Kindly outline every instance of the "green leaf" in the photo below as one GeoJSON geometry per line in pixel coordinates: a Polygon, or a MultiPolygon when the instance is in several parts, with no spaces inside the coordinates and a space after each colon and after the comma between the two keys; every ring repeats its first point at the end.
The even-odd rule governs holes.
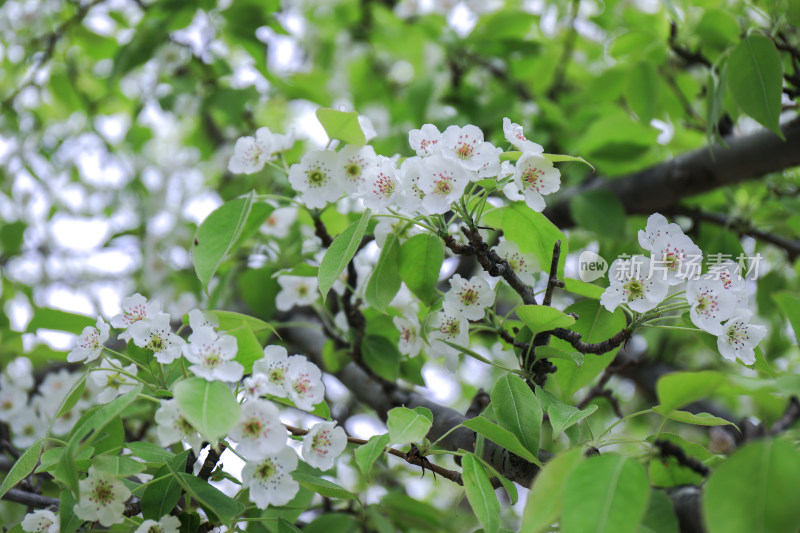
{"type": "Polygon", "coordinates": [[[564,494],[561,527],[562,533],[635,533],[646,513],[651,490],[645,469],[635,460],[614,454],[606,454],[589,459],[577,466],[568,478],[564,494]]]}
{"type": "Polygon", "coordinates": [[[638,533],[679,533],[679,524],[674,509],[672,501],[668,495],[663,490],[655,490],[651,492],[651,497],[648,508],[640,529],[638,533]]]}
{"type": "Polygon", "coordinates": [[[413,236],[401,245],[399,257],[399,270],[401,278],[412,292],[416,296],[424,303],[428,304],[434,296],[437,281],[444,258],[444,246],[441,240],[435,235],[428,233],[424,233],[413,236]]]}
{"type": "Polygon", "coordinates": [[[570,278],[566,278],[564,281],[566,290],[574,294],[588,298],[599,300],[605,290],[603,287],[590,283],[585,282],[581,280],[570,278]]]}
{"type": "Polygon", "coordinates": [[[782,79],[782,66],[780,56],[771,39],[760,34],[751,34],[737,44],[729,56],[727,73],[729,88],[736,102],[742,110],[761,124],[774,132],[783,139],[779,124],[781,109],[782,79]]]}
{"type": "Polygon", "coordinates": [[[49,329],[68,332],[80,335],[85,327],[96,325],[97,318],[90,317],[56,309],[44,308],[35,308],[32,318],[27,327],[27,332],[34,333],[39,329],[49,329]]]}
{"type": "Polygon", "coordinates": [[[366,138],[362,129],[358,121],[358,113],[354,111],[352,112],[345,112],[321,107],[316,110],[316,115],[330,139],[338,139],[347,144],[358,145],[364,145],[366,142],[366,138]]]}
{"type": "Polygon", "coordinates": [[[594,172],[595,167],[583,158],[582,157],[559,154],[554,154],[542,153],[541,155],[549,160],[554,163],[559,162],[580,162],[590,167],[594,172]]]}
{"type": "Polygon", "coordinates": [[[38,439],[26,450],[12,466],[8,473],[0,484],[0,499],[12,488],[18,483],[27,477],[35,468],[39,460],[43,445],[43,439],[38,439]]]}
{"type": "Polygon", "coordinates": [[[88,413],[78,421],[70,434],[69,439],[69,444],[77,444],[93,431],[91,437],[85,442],[88,444],[92,442],[100,436],[103,429],[114,420],[118,419],[120,415],[137,397],[141,393],[143,386],[137,382],[133,389],[93,411],[88,413]]]}
{"type": "Polygon", "coordinates": [[[800,527],[800,508],[797,504],[796,490],[797,482],[800,477],[800,454],[793,444],[785,441],[768,439],[752,442],[739,449],[726,461],[719,465],[706,483],[704,495],[701,501],[708,533],[796,533],[800,527]]]}
{"type": "Polygon", "coordinates": [[[374,435],[370,438],[367,443],[356,448],[354,452],[356,462],[364,476],[369,480],[371,470],[375,462],[384,452],[385,448],[389,443],[389,434],[374,435]]]}
{"type": "Polygon", "coordinates": [[[399,375],[399,368],[401,356],[398,349],[397,345],[381,335],[373,335],[367,334],[362,341],[362,357],[365,364],[379,376],[389,381],[395,381],[399,375]]]}
{"type": "Polygon", "coordinates": [[[549,331],[558,328],[566,328],[575,323],[575,318],[564,313],[552,307],[539,305],[524,305],[517,308],[516,312],[520,319],[530,329],[533,337],[540,332],[549,331]]]}
{"type": "Polygon", "coordinates": [[[584,356],[581,352],[561,350],[550,346],[535,347],[534,352],[537,358],[561,359],[574,362],[577,366],[581,366],[584,361],[584,356]]]}
{"type": "Polygon", "coordinates": [[[370,277],[365,290],[366,302],[383,313],[401,287],[401,280],[398,266],[400,251],[400,245],[397,236],[393,234],[388,234],[377,263],[370,277]]]}
{"type": "Polygon", "coordinates": [[[359,220],[353,223],[334,239],[331,245],[325,254],[320,264],[318,278],[320,291],[325,301],[329,291],[340,274],[347,266],[357,251],[367,227],[371,213],[371,209],[366,209],[359,220]]]}
{"type": "Polygon", "coordinates": [[[528,385],[519,377],[512,375],[506,375],[496,382],[491,393],[491,401],[499,426],[512,432],[519,440],[535,457],[538,453],[540,444],[540,435],[543,413],[538,400],[528,385]]]}
{"type": "Polygon", "coordinates": [[[156,471],[153,481],[147,485],[142,496],[142,512],[145,519],[157,520],[174,509],[180,499],[182,492],[182,487],[173,472],[183,472],[186,465],[187,458],[191,450],[185,451],[167,460],[165,465],[156,471]]]}
{"type": "Polygon", "coordinates": [[[660,406],[656,406],[652,410],[671,420],[679,422],[702,426],[711,426],[732,425],[735,427],[737,426],[731,422],[704,412],[695,414],[684,411],[667,410],[660,406]]]}
{"type": "MultiPolygon", "coordinates": [[[[472,456],[479,461],[487,471],[490,476],[498,479],[506,491],[511,501],[511,505],[515,505],[518,499],[517,491],[514,483],[504,476],[499,473],[493,466],[483,459],[473,454],[472,456]]],[[[462,450],[459,450],[465,453],[470,453],[462,450]]]]}
{"type": "Polygon", "coordinates": [[[176,455],[156,444],[144,441],[134,441],[127,444],[133,455],[142,459],[149,463],[156,463],[160,464],[176,455]]]}
{"type": "Polygon", "coordinates": [[[59,496],[60,503],[59,506],[59,519],[60,527],[59,529],[60,533],[71,533],[77,530],[84,522],[84,520],[76,516],[73,509],[77,501],[74,495],[68,490],[63,490],[59,496]]]}
{"type": "Polygon", "coordinates": [[[229,524],[239,515],[244,512],[245,506],[241,503],[231,498],[205,481],[186,473],[173,468],[167,464],[176,480],[186,492],[190,496],[196,500],[199,504],[212,513],[224,524],[229,524]]]}
{"type": "Polygon", "coordinates": [[[240,242],[256,231],[268,216],[270,209],[266,204],[255,201],[255,191],[251,191],[246,196],[227,202],[211,213],[200,225],[195,234],[192,255],[196,273],[204,289],[207,290],[209,282],[227,256],[234,251],[240,242]]]}
{"type": "Polygon", "coordinates": [[[517,243],[522,253],[532,253],[540,265],[551,265],[554,246],[556,241],[561,240],[561,252],[557,272],[559,279],[563,279],[564,262],[568,253],[567,241],[562,232],[555,226],[541,213],[533,211],[523,202],[515,202],[503,207],[487,212],[483,215],[483,223],[496,228],[502,228],[506,238],[517,243]]]}
{"type": "Polygon", "coordinates": [[[494,423],[482,416],[479,416],[474,418],[466,420],[462,425],[480,434],[500,446],[532,463],[541,466],[537,456],[533,455],[519,440],[514,434],[494,423]]]}
{"type": "Polygon", "coordinates": [[[656,67],[651,61],[641,61],[633,65],[629,71],[626,95],[627,102],[631,109],[639,118],[642,123],[649,124],[651,120],[655,115],[659,105],[659,95],[661,86],[660,81],[660,76],[656,67]]]}
{"type": "Polygon", "coordinates": [[[116,477],[125,477],[142,472],[146,469],[144,464],[127,456],[99,455],[93,459],[92,464],[97,471],[109,474],[116,477]]]}
{"type": "Polygon", "coordinates": [[[275,329],[268,323],[264,321],[249,315],[228,311],[220,310],[214,310],[208,312],[216,317],[219,323],[219,329],[227,331],[244,325],[254,333],[258,333],[266,331],[277,334],[275,329]]]}
{"type": "Polygon", "coordinates": [[[588,405],[585,409],[579,409],[575,407],[559,401],[552,401],[547,409],[548,416],[552,427],[552,437],[554,441],[562,432],[594,413],[599,407],[595,404],[588,405]]]}
{"type": "Polygon", "coordinates": [[[226,333],[236,338],[237,344],[237,352],[234,360],[243,365],[245,374],[251,373],[254,362],[264,357],[264,354],[261,345],[252,329],[244,324],[235,328],[226,330],[226,333]]]}
{"type": "Polygon", "coordinates": [[[23,221],[17,221],[15,222],[5,222],[0,229],[0,248],[6,257],[10,257],[19,254],[24,241],[24,232],[28,225],[23,221]]]}
{"type": "Polygon", "coordinates": [[[355,495],[349,491],[334,483],[315,475],[297,471],[290,473],[294,479],[302,486],[327,498],[352,499],[358,499],[355,495]]]}
{"type": "Polygon", "coordinates": [[[387,426],[390,438],[390,442],[399,443],[419,442],[426,436],[433,422],[433,416],[429,409],[422,407],[417,407],[413,409],[402,407],[397,407],[388,411],[387,426]]]}
{"type": "Polygon", "coordinates": [[[567,481],[570,475],[584,459],[583,453],[580,448],[575,448],[560,454],[546,463],[543,469],[536,477],[523,512],[521,531],[532,533],[543,533],[552,529],[552,524],[558,520],[561,515],[563,499],[567,481]]]}
{"type": "Polygon", "coordinates": [[[667,410],[677,409],[691,403],[709,396],[727,381],[724,374],[714,371],[688,371],[669,373],[659,379],[656,385],[657,394],[662,409],[667,410]]]}
{"type": "Polygon", "coordinates": [[[497,533],[500,528],[500,505],[489,478],[481,463],[470,453],[462,457],[462,474],[466,495],[471,507],[482,525],[485,533],[497,533]]]}
{"type": "MultiPolygon", "coordinates": [[[[614,239],[619,239],[626,234],[627,222],[625,209],[617,195],[610,191],[602,190],[590,190],[573,197],[569,200],[571,214],[577,225],[595,233],[601,238],[614,239]]],[[[599,289],[602,295],[603,288],[595,285],[586,284],[595,290],[599,289]]]]}
{"type": "Polygon", "coordinates": [[[241,408],[234,395],[226,385],[217,381],[209,382],[201,378],[193,377],[176,382],[173,390],[181,413],[186,419],[207,441],[212,442],[227,435],[239,420],[241,408]]]}
{"type": "Polygon", "coordinates": [[[780,308],[784,315],[788,318],[794,332],[796,338],[800,339],[800,298],[796,293],[788,291],[774,293],[773,298],[780,308]]]}

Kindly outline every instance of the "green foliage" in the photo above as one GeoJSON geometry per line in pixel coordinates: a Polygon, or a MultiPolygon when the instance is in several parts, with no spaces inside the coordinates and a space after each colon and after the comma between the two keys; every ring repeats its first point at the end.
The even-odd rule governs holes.
{"type": "Polygon", "coordinates": [[[338,277],[352,259],[359,247],[367,227],[371,212],[368,208],[358,221],[354,222],[335,238],[325,254],[320,264],[318,279],[320,291],[324,300],[338,277]]]}
{"type": "Polygon", "coordinates": [[[410,238],[401,245],[398,264],[400,275],[403,281],[409,288],[422,302],[427,303],[431,301],[444,257],[444,246],[441,240],[435,236],[427,233],[423,233],[410,238]]]}
{"type": "Polygon", "coordinates": [[[219,381],[209,382],[201,378],[192,377],[179,381],[174,385],[173,390],[181,413],[206,440],[213,442],[229,433],[239,418],[240,408],[239,404],[229,388],[219,381]]]}
{"type": "Polygon", "coordinates": [[[782,66],[778,52],[771,40],[765,36],[752,34],[741,41],[733,48],[728,61],[728,81],[731,93],[742,110],[763,125],[783,137],[779,127],[779,118],[781,111],[782,66]]]}
{"type": "Polygon", "coordinates": [[[413,409],[409,409],[404,407],[397,407],[389,410],[387,421],[387,427],[389,431],[390,442],[398,443],[419,442],[425,437],[433,422],[433,416],[429,409],[422,407],[417,407],[413,409]]]}

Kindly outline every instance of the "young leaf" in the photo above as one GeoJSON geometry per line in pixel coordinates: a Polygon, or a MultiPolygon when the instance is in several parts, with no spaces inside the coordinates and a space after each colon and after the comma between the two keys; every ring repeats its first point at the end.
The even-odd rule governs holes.
{"type": "Polygon", "coordinates": [[[42,450],[43,443],[43,439],[38,439],[25,451],[13,465],[8,473],[0,484],[0,498],[18,483],[27,477],[35,468],[42,450]]]}
{"type": "Polygon", "coordinates": [[[519,440],[514,434],[487,419],[482,416],[479,416],[474,418],[466,420],[462,425],[482,435],[489,440],[532,463],[541,466],[537,456],[533,455],[519,440]]]}
{"type": "Polygon", "coordinates": [[[366,138],[362,129],[358,121],[358,112],[345,112],[321,107],[316,110],[316,115],[330,139],[338,139],[347,144],[358,145],[364,145],[366,142],[366,138]]]}
{"type": "Polygon", "coordinates": [[[783,139],[779,124],[781,109],[782,79],[782,66],[780,56],[771,39],[760,34],[751,34],[737,44],[729,56],[727,74],[729,88],[736,102],[742,110],[761,124],[774,132],[783,139]]]}
{"type": "Polygon", "coordinates": [[[174,509],[178,502],[182,493],[182,488],[176,477],[172,472],[180,472],[185,468],[188,455],[191,450],[187,450],[170,459],[155,473],[153,481],[147,485],[142,496],[142,512],[145,519],[157,520],[174,509]]]}
{"type": "Polygon", "coordinates": [[[507,375],[497,381],[491,392],[491,400],[499,426],[512,432],[532,455],[537,455],[539,450],[541,425],[543,417],[543,412],[538,400],[531,389],[521,378],[511,375],[507,375]]]}
{"type": "Polygon", "coordinates": [[[429,409],[422,407],[417,407],[413,409],[402,407],[396,407],[388,411],[387,427],[389,431],[390,442],[397,443],[419,442],[426,436],[433,422],[433,416],[429,409]]]}
{"type": "Polygon", "coordinates": [[[696,414],[690,413],[686,411],[667,410],[660,406],[656,406],[652,410],[671,420],[679,422],[702,426],[711,426],[732,425],[736,428],[736,425],[729,421],[712,415],[708,413],[703,412],[696,414]]]}
{"type": "Polygon", "coordinates": [[[556,328],[566,328],[575,323],[574,317],[564,314],[563,312],[551,307],[536,305],[524,305],[517,308],[516,312],[519,317],[530,329],[533,336],[544,331],[549,331],[556,328]]]}
{"type": "Polygon", "coordinates": [[[563,431],[591,415],[599,408],[596,404],[591,404],[582,410],[575,407],[559,401],[554,401],[548,407],[547,411],[550,422],[552,426],[552,437],[554,441],[563,431]]]}
{"type": "Polygon", "coordinates": [[[369,479],[371,470],[375,462],[384,452],[385,447],[389,444],[389,434],[373,435],[367,443],[356,448],[354,452],[356,462],[364,476],[369,479]]]}
{"type": "Polygon", "coordinates": [[[427,304],[433,297],[440,270],[444,259],[444,246],[441,240],[435,235],[426,233],[413,236],[401,245],[399,257],[399,271],[402,279],[415,296],[427,304]]]}
{"type": "Polygon", "coordinates": [[[349,491],[334,483],[314,475],[298,471],[291,472],[291,476],[302,486],[327,498],[352,499],[358,499],[355,495],[349,491]]]}
{"type": "Polygon", "coordinates": [[[193,475],[182,472],[172,469],[172,473],[177,481],[186,492],[206,509],[213,513],[224,524],[229,524],[240,514],[245,511],[245,506],[241,503],[231,498],[213,486],[193,475]]]}
{"type": "Polygon", "coordinates": [[[800,528],[800,508],[796,500],[796,485],[800,475],[800,454],[792,443],[780,440],[762,440],[752,442],[741,448],[716,468],[706,483],[704,496],[701,501],[708,533],[747,533],[758,532],[781,533],[796,533],[800,528]]]}
{"type": "Polygon", "coordinates": [[[590,459],[578,465],[568,478],[564,494],[561,527],[562,533],[583,533],[589,531],[596,533],[636,533],[647,509],[651,488],[645,469],[635,460],[614,454],[604,454],[590,459]]]}
{"type": "Polygon", "coordinates": [[[698,400],[708,397],[727,381],[723,373],[712,371],[687,371],[669,373],[658,380],[656,387],[657,393],[662,409],[667,410],[677,409],[698,400]]]}
{"type": "Polygon", "coordinates": [[[174,385],[174,393],[181,413],[198,431],[208,442],[213,442],[227,435],[240,418],[240,407],[234,395],[226,385],[218,381],[209,382],[201,378],[192,377],[178,382],[174,385]]]}
{"type": "Polygon", "coordinates": [[[583,451],[579,448],[575,448],[561,454],[550,460],[536,477],[525,507],[523,514],[521,531],[533,533],[543,533],[551,530],[551,526],[561,516],[562,502],[567,481],[571,473],[584,460],[583,451]]]}
{"type": "Polygon", "coordinates": [[[651,499],[640,529],[638,533],[679,533],[679,525],[671,498],[662,490],[654,490],[651,495],[651,499]]]}
{"type": "Polygon", "coordinates": [[[258,229],[268,216],[269,208],[266,204],[254,201],[255,191],[252,191],[247,195],[225,203],[207,217],[198,228],[196,232],[192,249],[192,255],[196,273],[202,285],[206,290],[211,279],[228,254],[232,252],[239,243],[258,229]]]}
{"type": "Polygon", "coordinates": [[[326,252],[320,263],[318,279],[320,292],[325,300],[329,291],[340,274],[347,266],[357,251],[367,227],[371,213],[370,209],[366,209],[359,220],[353,223],[334,239],[331,245],[326,252]]]}
{"type": "Polygon", "coordinates": [[[393,234],[388,234],[377,263],[370,277],[365,290],[365,297],[368,303],[383,313],[401,287],[401,280],[398,266],[400,245],[397,236],[393,234]]]}
{"type": "Polygon", "coordinates": [[[469,503],[482,525],[485,533],[497,533],[500,528],[500,505],[489,478],[480,462],[475,459],[470,453],[462,457],[462,474],[465,490],[469,503]]]}
{"type": "Polygon", "coordinates": [[[364,338],[362,342],[362,357],[366,365],[378,375],[383,378],[390,381],[396,380],[399,374],[399,367],[401,357],[396,343],[391,342],[385,336],[368,334],[364,338]]]}

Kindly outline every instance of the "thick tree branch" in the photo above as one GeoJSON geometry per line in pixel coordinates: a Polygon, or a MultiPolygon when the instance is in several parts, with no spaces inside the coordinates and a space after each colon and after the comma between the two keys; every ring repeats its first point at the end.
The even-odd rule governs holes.
{"type": "Polygon", "coordinates": [[[2,499],[40,509],[44,509],[52,507],[57,509],[59,505],[59,499],[45,496],[25,491],[20,489],[12,488],[4,495],[2,499]]]}
{"type": "Polygon", "coordinates": [[[628,214],[651,214],[655,212],[668,212],[674,209],[682,199],[715,189],[800,165],[800,119],[796,119],[782,126],[785,142],[770,131],[761,131],[750,135],[729,139],[727,148],[716,145],[710,149],[705,147],[680,155],[669,161],[661,163],[624,177],[609,179],[598,178],[586,185],[567,190],[559,196],[558,201],[547,208],[544,213],[553,223],[562,228],[574,226],[569,206],[571,198],[592,190],[607,190],[615,194],[621,201],[628,214]]]}

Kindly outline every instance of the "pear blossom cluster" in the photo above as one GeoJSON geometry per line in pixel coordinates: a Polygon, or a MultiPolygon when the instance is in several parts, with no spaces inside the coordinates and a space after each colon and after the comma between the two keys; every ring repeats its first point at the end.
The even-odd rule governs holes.
{"type": "Polygon", "coordinates": [[[273,133],[265,126],[257,130],[254,136],[246,136],[239,138],[235,144],[234,153],[229,162],[228,168],[230,172],[235,173],[251,174],[262,170],[267,162],[274,160],[279,153],[289,150],[293,145],[295,140],[293,135],[288,135],[273,133]]]}
{"type": "Polygon", "coordinates": [[[706,273],[701,273],[702,251],[675,223],[669,223],[664,216],[657,213],[650,216],[645,229],[639,231],[638,238],[640,244],[651,256],[636,255],[615,260],[609,270],[610,285],[601,296],[601,303],[609,312],[624,304],[633,311],[645,313],[654,309],[678,289],[684,290],[692,323],[700,329],[716,336],[719,353],[727,360],[734,361],[738,359],[749,365],[755,363],[755,347],[766,335],[766,327],[749,322],[753,313],[748,310],[746,286],[737,263],[728,260],[712,265],[706,273]]]}

